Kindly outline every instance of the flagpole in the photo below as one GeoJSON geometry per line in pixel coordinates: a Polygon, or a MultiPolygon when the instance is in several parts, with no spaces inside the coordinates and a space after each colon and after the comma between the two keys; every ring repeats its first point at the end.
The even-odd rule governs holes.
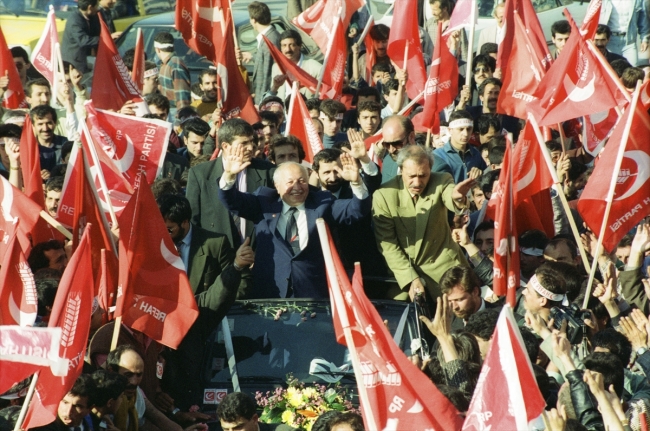
{"type": "MultiPolygon", "coordinates": [[[[623,85],[619,78],[604,57],[600,50],[595,47],[592,40],[587,40],[586,43],[588,47],[592,53],[599,61],[602,67],[607,73],[614,83],[615,83],[619,90],[625,97],[630,103],[631,98],[628,92],[623,85]]],[[[620,109],[618,112],[620,113],[620,109]]]]}
{"type": "Polygon", "coordinates": [[[428,128],[427,131],[427,135],[425,145],[426,149],[427,148],[431,147],[431,137],[432,131],[431,133],[431,128],[428,128]]]}
{"type": "Polygon", "coordinates": [[[29,405],[33,396],[40,371],[34,374],[24,401],[22,406],[13,431],[21,431],[21,426],[24,420],[28,410],[29,405]]]}
{"type": "MultiPolygon", "coordinates": [[[[353,365],[354,372],[358,387],[360,404],[363,406],[364,420],[369,430],[379,430],[376,423],[371,407],[368,404],[368,396],[364,382],[360,361],[354,343],[346,311],[346,305],[341,292],[341,288],[336,277],[329,277],[331,295],[331,299],[338,310],[345,338],[353,365]]],[[[328,240],[328,234],[325,222],[321,217],[316,222],[327,271],[330,273],[335,273],[335,268],[328,240]]]]}
{"type": "Polygon", "coordinates": [[[72,233],[66,229],[63,225],[51,216],[50,214],[43,210],[40,210],[40,217],[62,234],[69,240],[72,240],[72,233]]]}
{"type": "Polygon", "coordinates": [[[566,147],[565,138],[563,130],[562,123],[557,123],[559,135],[560,135],[560,140],[562,149],[562,153],[563,155],[566,154],[566,147]]]}
{"type": "Polygon", "coordinates": [[[570,225],[573,235],[578,247],[582,262],[586,271],[591,273],[591,266],[587,258],[587,254],[582,243],[580,235],[561,183],[558,178],[556,172],[544,143],[543,137],[536,121],[531,113],[529,113],[528,118],[532,125],[539,144],[541,148],[544,159],[551,174],[563,207],[570,225]]]}
{"type": "Polygon", "coordinates": [[[332,36],[329,42],[322,66],[319,75],[315,96],[320,99],[320,88],[321,88],[325,70],[328,62],[336,35],[337,30],[341,20],[342,8],[341,6],[337,13],[336,18],[332,32],[332,36]]]}
{"type": "Polygon", "coordinates": [[[598,257],[602,248],[604,233],[607,228],[608,219],[612,204],[618,176],[626,148],[639,97],[641,83],[637,82],[636,88],[633,94],[631,104],[628,109],[632,110],[629,115],[618,151],[608,192],[606,199],[606,206],[596,247],[594,254],[594,262],[590,272],[582,308],[586,310],[591,292],[596,269],[598,266],[598,257]]]}
{"type": "Polygon", "coordinates": [[[286,125],[284,133],[285,137],[289,135],[289,131],[293,114],[294,107],[295,103],[295,98],[298,97],[298,82],[294,81],[292,84],[292,92],[287,116],[286,125]]]}
{"type": "MultiPolygon", "coordinates": [[[[471,1],[472,8],[471,12],[472,20],[472,24],[470,28],[468,50],[467,56],[468,58],[466,72],[466,80],[465,84],[469,90],[470,88],[472,74],[473,60],[473,46],[474,42],[476,21],[475,17],[476,13],[476,1],[471,1]]],[[[462,28],[461,31],[465,31],[462,28]]]]}

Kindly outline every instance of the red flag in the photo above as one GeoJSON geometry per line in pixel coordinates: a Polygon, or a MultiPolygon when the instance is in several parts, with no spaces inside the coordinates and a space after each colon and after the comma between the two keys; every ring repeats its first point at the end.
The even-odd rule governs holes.
{"type": "Polygon", "coordinates": [[[21,81],[17,69],[1,28],[0,29],[0,77],[8,77],[9,83],[3,95],[2,106],[8,109],[26,108],[28,107],[21,81]]]}
{"type": "Polygon", "coordinates": [[[144,85],[145,59],[144,43],[142,29],[138,27],[137,33],[135,50],[131,76],[132,80],[135,84],[139,92],[142,93],[144,85]]]}
{"type": "Polygon", "coordinates": [[[516,208],[521,202],[543,190],[548,189],[556,182],[558,182],[556,172],[549,169],[550,159],[547,163],[543,152],[547,149],[542,147],[543,143],[538,142],[533,126],[530,122],[527,122],[512,153],[512,179],[515,190],[513,201],[516,208]]]}
{"type": "Polygon", "coordinates": [[[13,186],[2,176],[0,176],[0,263],[4,258],[7,249],[7,245],[19,219],[20,221],[19,228],[23,234],[19,236],[19,242],[24,253],[28,253],[31,249],[31,245],[28,239],[39,220],[41,208],[24,194],[13,186]]]}
{"type": "Polygon", "coordinates": [[[563,50],[568,55],[562,55],[557,59],[539,84],[534,96],[538,98],[528,105],[540,126],[553,125],[573,118],[604,111],[627,102],[627,97],[621,91],[611,76],[604,68],[605,67],[588,47],[574,23],[570,20],[572,28],[571,35],[563,50]]]}
{"type": "Polygon", "coordinates": [[[67,373],[67,361],[61,361],[57,356],[61,335],[61,328],[38,328],[15,326],[0,326],[0,344],[4,353],[0,357],[0,394],[5,392],[16,383],[21,381],[45,367],[49,367],[52,373],[59,375],[67,373]]]}
{"type": "Polygon", "coordinates": [[[264,36],[264,40],[269,48],[269,49],[274,61],[282,72],[287,76],[287,80],[290,85],[297,81],[301,87],[304,87],[312,93],[316,93],[318,81],[293,62],[284,56],[278,48],[264,36]]]}
{"type": "MultiPolygon", "coordinates": [[[[456,59],[451,53],[445,43],[439,43],[435,45],[429,77],[426,83],[424,96],[425,100],[424,109],[422,113],[422,126],[428,129],[433,129],[432,133],[436,134],[439,133],[439,120],[438,115],[445,107],[452,103],[458,93],[458,67],[456,59]]],[[[442,41],[441,33],[442,23],[438,21],[437,40],[442,41]]]]}
{"type": "Polygon", "coordinates": [[[515,28],[514,15],[515,11],[519,15],[528,35],[530,42],[534,48],[534,52],[545,54],[542,64],[547,70],[552,61],[551,55],[548,49],[545,37],[536,12],[530,0],[510,0],[505,3],[504,17],[506,24],[506,31],[503,42],[499,45],[497,60],[497,68],[504,70],[512,64],[510,60],[512,45],[515,39],[515,28]]]}
{"type": "Polygon", "coordinates": [[[117,258],[114,253],[101,249],[101,255],[99,277],[96,289],[99,307],[106,312],[107,317],[106,321],[112,321],[110,309],[115,305],[115,294],[117,290],[117,285],[118,263],[117,258]]]}
{"type": "Polygon", "coordinates": [[[121,233],[119,247],[119,278],[117,304],[115,317],[122,315],[124,324],[147,335],[160,343],[172,348],[177,348],[185,335],[198,316],[198,308],[182,262],[171,239],[147,182],[143,179],[140,186],[119,219],[121,233]]]}
{"type": "Polygon", "coordinates": [[[640,100],[646,110],[650,110],[650,80],[642,85],[640,93],[640,100]]]}
{"type": "Polygon", "coordinates": [[[345,70],[347,54],[347,43],[346,28],[341,21],[337,19],[334,24],[333,30],[334,36],[326,56],[323,67],[323,76],[322,81],[327,84],[326,88],[327,97],[332,99],[339,100],[342,94],[343,84],[345,76],[345,70]]]}
{"type": "Polygon", "coordinates": [[[223,39],[223,47],[218,53],[216,63],[222,106],[222,115],[224,119],[237,118],[241,118],[252,124],[260,121],[259,113],[255,107],[253,100],[240,72],[235,55],[233,37],[233,27],[230,15],[226,19],[226,31],[223,39]]]}
{"type": "Polygon", "coordinates": [[[520,430],[529,429],[528,423],[541,415],[544,411],[546,403],[538,388],[536,379],[523,341],[510,306],[506,305],[502,310],[488,351],[477,384],[462,430],[520,430]]]}
{"type": "Polygon", "coordinates": [[[297,91],[292,94],[291,101],[287,115],[289,120],[286,129],[290,134],[298,138],[302,144],[305,152],[305,156],[304,160],[309,164],[313,163],[313,159],[316,154],[323,149],[323,145],[303,99],[297,91]]]}
{"type": "Polygon", "coordinates": [[[323,221],[318,227],[325,258],[335,330],[338,342],[347,346],[351,351],[356,374],[362,412],[366,429],[389,430],[455,430],[459,429],[462,421],[456,409],[447,398],[440,393],[435,386],[406,356],[395,343],[385,327],[379,314],[364,294],[360,265],[356,265],[352,283],[350,283],[339,257],[333,239],[323,221]]]}
{"type": "Polygon", "coordinates": [[[497,103],[497,112],[524,119],[528,117],[528,104],[535,99],[534,95],[540,82],[550,67],[550,62],[546,61],[549,51],[544,44],[544,51],[536,51],[536,45],[529,36],[519,15],[515,10],[513,19],[514,31],[514,38],[511,48],[508,65],[505,69],[503,75],[503,85],[497,103]]]}
{"type": "Polygon", "coordinates": [[[59,357],[69,360],[67,377],[57,377],[48,369],[42,370],[39,375],[35,393],[30,404],[26,419],[22,426],[24,430],[48,424],[56,419],[59,402],[71,388],[83,369],[85,352],[89,334],[93,299],[94,282],[92,272],[90,233],[92,228],[88,226],[85,231],[77,251],[73,254],[60,282],[54,302],[48,327],[58,327],[62,329],[62,334],[58,352],[59,357]]]}
{"type": "Polygon", "coordinates": [[[330,29],[334,28],[334,24],[339,15],[339,10],[343,29],[347,29],[353,13],[365,5],[365,0],[320,0],[293,19],[293,23],[299,28],[312,37],[323,53],[327,53],[327,49],[330,44],[332,36],[330,29]]]}
{"type": "Polygon", "coordinates": [[[0,325],[9,325],[32,326],[37,316],[38,298],[34,278],[20,245],[17,237],[22,234],[18,228],[18,225],[14,225],[14,231],[8,242],[6,252],[0,268],[0,298],[4,298],[0,302],[0,325]]]}
{"type": "Polygon", "coordinates": [[[641,103],[634,107],[629,107],[616,125],[608,142],[597,161],[595,168],[578,201],[578,209],[583,219],[594,233],[599,236],[603,235],[603,244],[606,250],[612,251],[624,235],[632,229],[639,221],[650,213],[650,147],[646,138],[650,135],[650,117],[641,103]],[[601,232],[601,227],[613,177],[617,177],[610,211],[605,232],[601,232]],[[626,127],[630,129],[627,141],[623,141],[626,127]],[[622,150],[622,161],[617,160],[622,150]]]}
{"type": "Polygon", "coordinates": [[[31,117],[27,114],[20,141],[20,156],[21,168],[23,179],[23,188],[24,192],[29,198],[43,209],[45,206],[43,183],[41,172],[39,145],[34,133],[31,117]]]}
{"type": "Polygon", "coordinates": [[[602,0],[591,0],[588,7],[587,11],[580,29],[582,36],[587,40],[594,39],[599,22],[600,14],[602,6],[602,0]]]}
{"type": "Polygon", "coordinates": [[[46,20],[45,28],[32,53],[30,58],[33,66],[39,72],[47,79],[53,88],[55,85],[55,74],[57,73],[56,44],[59,43],[54,9],[50,7],[46,20]]]}
{"type": "Polygon", "coordinates": [[[607,141],[613,128],[616,124],[619,118],[616,108],[610,108],[609,110],[589,115],[583,117],[582,132],[582,140],[585,151],[594,157],[597,156],[607,141]]]}
{"type": "Polygon", "coordinates": [[[131,78],[130,74],[119,53],[111,36],[110,32],[99,14],[99,19],[101,23],[101,31],[94,70],[92,87],[93,93],[93,103],[96,108],[107,109],[118,111],[128,101],[134,101],[138,102],[139,108],[144,109],[144,113],[149,111],[139,90],[131,78]]]}
{"type": "MultiPolygon", "coordinates": [[[[453,11],[450,17],[449,24],[443,35],[445,37],[455,31],[476,25],[477,21],[477,16],[476,1],[472,0],[458,0],[453,8],[453,11]]],[[[439,37],[437,40],[444,40],[439,37]]]]}
{"type": "Polygon", "coordinates": [[[517,230],[515,222],[515,193],[513,188],[514,180],[513,175],[512,150],[509,141],[506,146],[506,150],[499,179],[490,199],[488,211],[494,214],[495,227],[494,236],[494,266],[493,289],[496,295],[502,296],[506,295],[508,304],[514,306],[516,299],[516,290],[519,286],[519,253],[517,239],[517,230]]]}
{"type": "MultiPolygon", "coordinates": [[[[366,82],[370,85],[375,85],[374,81],[372,77],[372,69],[376,62],[376,54],[374,46],[374,42],[368,31],[364,39],[364,43],[366,48],[365,59],[365,68],[366,66],[365,76],[366,82]]],[[[374,24],[374,18],[371,16],[369,19],[373,21],[373,24],[371,24],[371,29],[374,24]]]]}
{"type": "Polygon", "coordinates": [[[395,0],[393,17],[400,17],[393,21],[388,43],[387,52],[392,61],[401,69],[406,69],[408,73],[408,79],[406,85],[407,94],[410,99],[415,99],[424,89],[427,78],[424,63],[422,49],[419,36],[417,1],[405,0],[395,0]],[[405,56],[407,57],[405,65],[405,56]]]}
{"type": "Polygon", "coordinates": [[[206,57],[215,64],[221,47],[226,47],[224,40],[229,30],[226,29],[226,20],[230,15],[229,4],[228,0],[178,0],[176,4],[175,21],[175,27],[181,34],[187,45],[194,51],[206,57]]]}

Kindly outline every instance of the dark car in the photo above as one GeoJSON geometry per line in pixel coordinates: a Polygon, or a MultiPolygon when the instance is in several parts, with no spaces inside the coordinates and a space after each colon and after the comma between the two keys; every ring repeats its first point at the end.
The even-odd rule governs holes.
{"type": "MultiPolygon", "coordinates": [[[[201,409],[206,412],[214,411],[219,400],[228,393],[233,392],[233,380],[229,362],[235,365],[241,391],[254,397],[256,392],[272,391],[279,386],[285,386],[288,373],[308,385],[338,382],[356,396],[356,382],[348,350],[345,346],[337,343],[334,331],[330,302],[326,300],[294,299],[266,299],[262,300],[238,301],[230,310],[227,316],[232,344],[231,351],[221,326],[212,334],[206,345],[205,355],[200,366],[203,371],[204,401],[201,409]]],[[[372,302],[383,319],[388,321],[388,327],[397,344],[407,355],[411,355],[411,342],[418,337],[413,303],[383,300],[372,302]]]]}
{"type": "MultiPolygon", "coordinates": [[[[138,27],[142,29],[144,42],[145,52],[148,59],[160,63],[155,55],[153,38],[157,32],[164,31],[170,32],[175,37],[175,52],[185,63],[190,71],[192,83],[197,81],[200,71],[212,66],[212,62],[190,49],[183,40],[181,35],[174,27],[174,13],[169,12],[142,19],[134,23],[126,29],[116,43],[121,55],[128,50],[135,47],[137,32],[138,27]]],[[[236,31],[240,49],[244,52],[256,53],[257,48],[256,34],[249,20],[249,16],[247,10],[234,10],[233,14],[236,26],[236,31]]],[[[313,40],[303,33],[303,54],[308,58],[313,58],[322,62],[323,55],[313,40]]],[[[283,17],[272,17],[272,23],[280,34],[288,28],[295,28],[283,17]]],[[[244,64],[250,75],[252,75],[254,64],[253,61],[244,64]]]]}

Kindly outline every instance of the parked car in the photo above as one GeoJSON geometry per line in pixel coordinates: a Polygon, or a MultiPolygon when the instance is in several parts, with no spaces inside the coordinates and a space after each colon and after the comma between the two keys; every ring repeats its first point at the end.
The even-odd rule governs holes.
{"type": "MultiPolygon", "coordinates": [[[[285,386],[288,372],[307,385],[320,384],[337,381],[356,396],[356,382],[347,348],[336,341],[330,304],[329,300],[291,299],[266,299],[262,300],[238,301],[230,310],[227,316],[231,336],[238,379],[242,391],[254,397],[256,392],[273,391],[276,387],[285,386]],[[286,310],[277,318],[278,310],[286,310]]],[[[204,401],[202,412],[216,411],[218,401],[233,390],[233,386],[224,334],[220,326],[207,341],[204,357],[199,365],[203,371],[204,401]]],[[[397,344],[407,355],[411,355],[411,341],[418,338],[414,304],[394,301],[382,300],[372,302],[382,318],[388,321],[388,327],[397,344]]],[[[352,401],[358,405],[358,398],[352,401]]]]}
{"type": "MultiPolygon", "coordinates": [[[[137,29],[142,28],[145,50],[148,59],[158,62],[154,52],[153,41],[155,34],[161,31],[168,31],[175,37],[175,52],[185,63],[191,74],[192,82],[196,82],[200,71],[209,67],[213,64],[204,57],[191,50],[184,42],[181,35],[174,27],[174,13],[164,13],[137,21],[127,28],[122,35],[116,42],[120,55],[135,46],[137,29]]],[[[233,15],[236,27],[236,33],[240,49],[245,52],[250,52],[254,54],[257,50],[257,43],[256,34],[249,20],[248,11],[240,9],[233,9],[233,15]]],[[[306,57],[315,59],[322,62],[323,55],[313,40],[303,33],[303,53],[306,57]]],[[[276,16],[272,18],[272,24],[280,34],[288,28],[295,28],[285,17],[276,16]]],[[[254,61],[243,64],[252,76],[254,61]]]]}

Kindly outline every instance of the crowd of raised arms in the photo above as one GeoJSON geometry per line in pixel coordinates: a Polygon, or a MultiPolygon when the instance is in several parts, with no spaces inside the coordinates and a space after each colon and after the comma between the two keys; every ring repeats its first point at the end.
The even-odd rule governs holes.
{"type": "MultiPolygon", "coordinates": [[[[125,97],[99,58],[121,35],[114,25],[116,0],[78,0],[65,25],[60,48],[62,69],[50,81],[22,46],[7,48],[0,58],[0,199],[0,325],[23,325],[29,299],[15,300],[30,282],[35,291],[33,327],[62,326],[65,337],[73,337],[63,323],[76,284],[93,284],[92,307],[81,307],[76,333],[85,335],[65,389],[53,402],[39,381],[23,429],[116,431],[209,429],[205,422],[219,423],[223,430],[289,430],[293,427],[260,422],[261,408],[248,393],[232,392],[220,402],[214,417],[200,409],[205,391],[197,358],[203,358],[206,342],[236,300],[270,298],[330,298],[326,265],[316,220],[324,218],[348,278],[359,262],[367,298],[415,303],[432,348],[416,347],[409,358],[464,417],[467,429],[489,429],[488,416],[473,424],[468,413],[503,308],[514,316],[537,386],[522,387],[523,394],[540,391],[546,412],[528,423],[528,430],[647,430],[650,425],[650,159],[650,4],[644,0],[593,0],[581,28],[568,16],[544,29],[529,12],[538,0],[491,1],[492,23],[473,34],[457,8],[475,8],[466,0],[428,0],[430,13],[423,14],[423,1],[395,0],[391,26],[375,24],[364,0],[343,0],[349,11],[339,16],[345,46],[343,71],[331,72],[336,43],[323,50],[317,24],[308,30],[323,52],[307,54],[305,31],[275,26],[267,3],[244,1],[258,42],[253,53],[228,43],[217,49],[215,65],[193,76],[178,51],[184,41],[201,53],[198,20],[199,0],[176,4],[191,27],[153,34],[155,57],[142,58],[135,47],[121,55],[139,97],[125,97]],[[144,293],[146,283],[168,293],[194,317],[170,339],[174,314],[144,293]],[[417,23],[419,40],[401,39],[406,24],[417,23]],[[129,318],[130,300],[147,323],[142,327],[129,318]],[[11,104],[17,94],[25,94],[18,106],[11,104]],[[552,34],[549,46],[540,30],[552,34]]],[[[13,430],[33,378],[15,380],[3,363],[4,346],[0,357],[0,430],[13,430]]],[[[357,412],[332,412],[303,430],[373,431],[357,412]]],[[[327,1],[289,0],[285,17],[300,27],[305,9],[327,1]]]]}

